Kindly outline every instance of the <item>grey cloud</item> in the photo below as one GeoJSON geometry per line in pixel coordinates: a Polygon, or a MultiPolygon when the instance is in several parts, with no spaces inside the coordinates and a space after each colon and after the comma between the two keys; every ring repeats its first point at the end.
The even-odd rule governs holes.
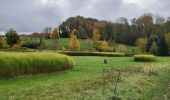
{"type": "MultiPolygon", "coordinates": [[[[0,31],[5,31],[9,29],[10,28],[14,28],[18,31],[21,32],[25,32],[42,31],[42,29],[46,26],[52,26],[54,27],[67,18],[71,16],[82,15],[86,17],[92,17],[97,18],[101,20],[108,20],[113,21],[117,18],[123,16],[127,17],[128,18],[137,17],[143,14],[144,13],[149,12],[162,15],[165,17],[170,16],[170,9],[169,11],[170,0],[152,0],[155,1],[152,5],[152,1],[144,8],[139,7],[137,4],[123,3],[123,0],[47,0],[51,2],[43,6],[41,3],[42,0],[1,0],[0,3],[0,31]],[[54,3],[57,2],[57,4],[54,3]]],[[[142,2],[142,0],[136,0],[134,1],[138,1],[142,2]]]]}

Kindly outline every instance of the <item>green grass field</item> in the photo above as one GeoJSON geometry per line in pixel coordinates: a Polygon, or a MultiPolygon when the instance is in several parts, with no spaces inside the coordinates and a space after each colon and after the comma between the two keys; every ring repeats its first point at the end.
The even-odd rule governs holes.
{"type": "Polygon", "coordinates": [[[127,57],[108,57],[108,65],[103,65],[103,57],[72,57],[76,60],[76,65],[73,69],[62,72],[32,76],[25,76],[14,78],[5,79],[1,78],[0,81],[0,100],[106,100],[110,99],[111,100],[115,97],[119,97],[123,100],[164,100],[164,89],[170,80],[170,69],[169,71],[170,63],[170,57],[158,57],[156,62],[149,63],[133,62],[133,58],[127,57]],[[113,90],[115,86],[115,82],[111,82],[109,78],[104,85],[103,83],[103,68],[107,69],[112,68],[122,70],[120,82],[118,84],[116,93],[114,94],[113,90]]]}
{"type": "MultiPolygon", "coordinates": [[[[92,45],[93,44],[91,40],[91,42],[89,46],[89,41],[86,39],[78,39],[80,43],[80,50],[83,51],[95,51],[95,50],[92,45]]],[[[139,48],[138,48],[134,46],[125,45],[121,44],[117,44],[113,47],[115,48],[117,52],[119,52],[121,47],[124,47],[125,48],[127,53],[132,53],[132,50],[135,49],[135,50],[140,51],[139,48]]],[[[70,39],[68,38],[60,38],[58,42],[59,46],[59,48],[62,50],[63,45],[66,49],[67,50],[69,50],[69,45],[70,39]]],[[[47,39],[43,42],[45,42],[45,49],[52,49],[53,47],[54,42],[53,39],[47,39]]],[[[21,44],[25,41],[30,41],[31,38],[27,38],[29,37],[25,38],[21,38],[21,44]]],[[[33,41],[39,42],[39,38],[35,39],[34,37],[32,40],[33,41]]]]}

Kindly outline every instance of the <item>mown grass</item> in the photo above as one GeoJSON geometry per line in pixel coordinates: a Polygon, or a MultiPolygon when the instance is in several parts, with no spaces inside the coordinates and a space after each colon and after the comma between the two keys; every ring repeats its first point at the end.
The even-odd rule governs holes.
{"type": "Polygon", "coordinates": [[[107,66],[103,64],[103,57],[83,57],[74,57],[75,61],[77,62],[75,67],[71,70],[68,70],[63,72],[39,75],[28,77],[22,77],[6,79],[0,79],[0,99],[4,100],[7,99],[16,100],[14,99],[23,100],[37,99],[46,100],[55,100],[53,99],[62,100],[106,100],[110,99],[114,96],[122,98],[122,100],[135,100],[139,99],[144,100],[163,100],[163,88],[170,78],[169,73],[169,69],[170,63],[168,62],[170,59],[169,57],[158,57],[156,62],[143,63],[141,62],[134,62],[132,57],[123,57],[119,58],[115,57],[107,57],[108,62],[107,66]],[[118,84],[117,91],[115,95],[111,89],[115,87],[114,83],[107,83],[105,90],[103,95],[102,90],[102,70],[104,67],[105,69],[112,68],[122,70],[126,70],[121,72],[121,80],[118,84]],[[139,70],[139,72],[133,72],[133,70],[139,70]],[[150,70],[153,66],[155,70],[150,70]],[[155,72],[150,75],[149,77],[150,72],[155,72]],[[159,99],[154,99],[157,97],[159,99]],[[141,69],[141,67],[145,69],[141,69]]]}
{"type": "Polygon", "coordinates": [[[31,74],[47,73],[52,72],[59,71],[72,68],[74,66],[74,62],[72,58],[68,56],[60,54],[54,53],[40,52],[28,53],[24,53],[6,52],[0,52],[0,77],[11,77],[20,75],[31,74]]]}

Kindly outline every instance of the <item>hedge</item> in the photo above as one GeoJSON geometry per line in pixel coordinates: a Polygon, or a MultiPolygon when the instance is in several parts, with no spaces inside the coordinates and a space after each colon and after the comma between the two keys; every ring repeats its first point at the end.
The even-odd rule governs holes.
{"type": "Polygon", "coordinates": [[[48,73],[53,72],[60,71],[72,68],[74,65],[74,61],[71,57],[64,55],[55,53],[37,52],[32,53],[32,52],[23,53],[9,52],[0,52],[0,77],[11,77],[21,75],[29,75],[43,73],[48,73]]]}
{"type": "Polygon", "coordinates": [[[83,52],[69,51],[63,51],[65,52],[61,51],[57,53],[65,54],[71,56],[102,56],[115,57],[122,57],[126,55],[124,53],[110,52],[83,52]]]}
{"type": "Polygon", "coordinates": [[[156,57],[153,55],[134,55],[134,61],[139,62],[151,62],[156,61],[156,57]]]}

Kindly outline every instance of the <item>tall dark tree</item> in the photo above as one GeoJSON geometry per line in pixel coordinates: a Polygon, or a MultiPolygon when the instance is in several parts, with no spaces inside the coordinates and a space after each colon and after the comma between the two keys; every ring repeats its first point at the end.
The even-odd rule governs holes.
{"type": "Polygon", "coordinates": [[[9,30],[5,33],[6,41],[8,45],[12,46],[17,43],[19,43],[20,39],[19,35],[18,34],[15,30],[11,28],[10,30],[9,30]]]}
{"type": "Polygon", "coordinates": [[[151,35],[147,40],[146,51],[149,52],[151,47],[154,42],[157,44],[158,44],[158,36],[156,35],[151,35]]]}
{"type": "Polygon", "coordinates": [[[153,15],[149,13],[147,13],[141,16],[137,19],[137,22],[139,33],[140,34],[143,36],[147,36],[148,38],[152,33],[153,35],[153,24],[154,26],[153,19],[152,15],[153,17],[153,15]]]}
{"type": "Polygon", "coordinates": [[[163,56],[167,56],[169,52],[169,48],[167,43],[165,39],[165,38],[164,34],[162,37],[161,35],[158,45],[158,55],[163,56]]]}

